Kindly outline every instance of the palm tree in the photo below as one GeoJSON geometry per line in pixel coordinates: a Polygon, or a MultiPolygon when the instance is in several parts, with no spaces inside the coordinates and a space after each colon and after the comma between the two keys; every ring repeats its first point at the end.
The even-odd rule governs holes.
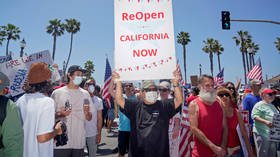
{"type": "Polygon", "coordinates": [[[46,27],[46,31],[47,33],[52,35],[53,37],[53,51],[52,58],[54,61],[55,55],[56,43],[56,39],[59,35],[60,36],[64,34],[64,25],[65,24],[61,23],[61,20],[55,19],[52,20],[51,21],[50,19],[49,24],[51,24],[46,27]]]}
{"type": "Polygon", "coordinates": [[[203,51],[209,54],[210,63],[210,67],[212,78],[213,76],[213,54],[215,51],[215,40],[212,38],[207,38],[207,40],[202,42],[206,45],[202,48],[203,51]]]}
{"type": "Polygon", "coordinates": [[[0,46],[2,46],[3,42],[5,39],[5,33],[3,29],[3,26],[0,26],[0,46]]]}
{"type": "Polygon", "coordinates": [[[89,60],[85,62],[84,65],[84,69],[86,70],[85,75],[87,79],[93,79],[93,77],[91,76],[94,71],[96,70],[94,68],[95,64],[94,66],[93,61],[89,60]]]}
{"type": "Polygon", "coordinates": [[[185,82],[187,81],[186,72],[186,45],[190,42],[191,42],[189,34],[190,33],[184,32],[183,31],[181,32],[177,35],[177,43],[181,44],[183,47],[184,64],[184,72],[185,82]]]}
{"type": "Polygon", "coordinates": [[[280,37],[277,37],[277,41],[273,43],[277,44],[275,45],[277,50],[278,50],[280,54],[280,37]]]}
{"type": "MultiPolygon", "coordinates": [[[[6,56],[10,55],[9,54],[8,52],[9,52],[8,48],[9,46],[10,40],[14,40],[15,41],[19,39],[20,39],[20,37],[19,33],[21,32],[19,28],[12,24],[7,24],[6,26],[2,26],[3,31],[1,31],[1,35],[6,37],[7,42],[6,47],[6,56]]],[[[3,39],[2,40],[3,42],[3,39]]]]}
{"type": "Polygon", "coordinates": [[[72,50],[73,36],[76,33],[80,30],[80,22],[79,22],[75,19],[66,19],[65,22],[66,20],[65,28],[67,32],[71,34],[70,48],[69,53],[67,60],[65,69],[67,69],[67,68],[70,58],[72,50]]]}
{"type": "Polygon", "coordinates": [[[220,44],[218,40],[215,40],[214,43],[214,51],[217,55],[219,68],[219,71],[221,71],[220,58],[220,56],[224,50],[224,49],[221,44],[220,44]]]}
{"type": "Polygon", "coordinates": [[[240,44],[240,50],[242,54],[242,58],[244,71],[244,76],[245,84],[247,84],[246,69],[245,57],[247,50],[247,48],[246,43],[250,43],[248,42],[251,41],[251,37],[248,32],[249,31],[241,31],[241,30],[237,32],[237,36],[234,36],[233,39],[235,40],[236,46],[239,46],[240,44]]]}
{"type": "Polygon", "coordinates": [[[250,65],[250,69],[252,69],[253,65],[255,65],[254,55],[256,54],[259,49],[259,45],[254,43],[255,42],[252,42],[248,44],[248,50],[250,65]]]}

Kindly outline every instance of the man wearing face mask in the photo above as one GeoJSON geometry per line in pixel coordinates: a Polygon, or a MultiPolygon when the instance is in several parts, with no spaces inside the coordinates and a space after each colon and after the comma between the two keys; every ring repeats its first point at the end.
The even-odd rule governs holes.
{"type": "Polygon", "coordinates": [[[122,93],[122,88],[121,83],[118,79],[120,75],[114,71],[112,75],[111,86],[113,86],[114,81],[116,84],[116,91],[115,96],[117,104],[121,107],[121,111],[130,119],[131,131],[130,138],[129,153],[128,157],[153,157],[157,156],[164,157],[169,157],[169,144],[168,135],[169,119],[173,117],[181,109],[179,108],[183,101],[182,91],[179,85],[179,78],[180,76],[178,71],[174,71],[174,78],[172,81],[175,93],[175,98],[162,101],[157,100],[158,96],[157,87],[153,81],[143,81],[142,86],[142,100],[138,100],[132,101],[128,99],[124,99],[122,93]]]}
{"type": "Polygon", "coordinates": [[[97,144],[99,144],[101,140],[102,120],[102,116],[103,104],[101,99],[95,95],[95,80],[93,79],[88,79],[85,84],[84,89],[88,91],[92,99],[93,105],[89,107],[93,117],[90,121],[86,121],[85,125],[86,129],[86,142],[88,150],[89,156],[90,157],[95,157],[96,155],[97,148],[97,144]]]}
{"type": "Polygon", "coordinates": [[[55,147],[54,152],[54,157],[80,157],[86,142],[85,141],[86,137],[85,124],[86,121],[90,121],[92,118],[92,114],[90,111],[90,106],[93,106],[91,97],[87,91],[79,87],[83,79],[83,73],[86,71],[80,67],[81,66],[73,65],[68,69],[67,76],[67,80],[68,82],[66,86],[57,89],[53,92],[51,97],[55,100],[56,114],[56,119],[62,120],[66,124],[67,128],[68,141],[66,145],[62,146],[55,147]]]}
{"type": "Polygon", "coordinates": [[[199,97],[192,101],[189,105],[189,113],[190,127],[192,132],[194,136],[194,147],[192,151],[192,157],[206,157],[215,156],[220,157],[225,156],[226,153],[225,150],[227,142],[227,138],[228,132],[227,128],[226,115],[223,110],[220,104],[216,98],[216,92],[214,88],[214,81],[212,76],[206,75],[202,75],[198,82],[199,82],[199,86],[200,90],[199,97]]]}

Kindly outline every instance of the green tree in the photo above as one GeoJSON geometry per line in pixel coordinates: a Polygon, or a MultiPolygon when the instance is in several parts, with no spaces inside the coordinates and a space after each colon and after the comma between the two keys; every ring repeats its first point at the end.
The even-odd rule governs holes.
{"type": "Polygon", "coordinates": [[[214,43],[214,51],[217,55],[219,70],[220,71],[221,71],[220,56],[224,50],[224,49],[221,44],[220,44],[218,40],[215,40],[214,43]]]}
{"type": "Polygon", "coordinates": [[[184,72],[185,82],[187,81],[186,72],[186,45],[190,42],[191,42],[189,34],[190,33],[184,32],[183,31],[181,32],[177,35],[177,43],[181,44],[183,47],[184,64],[184,72]]]}
{"type": "Polygon", "coordinates": [[[66,19],[65,29],[69,34],[70,32],[71,37],[70,44],[70,48],[66,64],[66,68],[67,68],[70,58],[72,51],[73,35],[77,33],[80,29],[80,22],[75,19],[66,19]]]}
{"type": "Polygon", "coordinates": [[[249,58],[250,68],[251,70],[254,64],[255,66],[255,61],[254,56],[257,52],[259,49],[259,45],[254,43],[255,42],[251,42],[249,43],[248,44],[248,50],[249,58]]]}
{"type": "Polygon", "coordinates": [[[206,45],[201,49],[204,51],[204,52],[209,54],[210,63],[210,67],[212,78],[213,76],[213,53],[215,53],[215,40],[212,38],[207,38],[207,40],[202,42],[206,45]]]}
{"type": "Polygon", "coordinates": [[[46,31],[47,33],[52,35],[53,37],[53,51],[52,58],[54,61],[55,57],[56,43],[56,41],[57,37],[63,35],[64,33],[65,27],[64,29],[64,25],[65,24],[61,23],[61,20],[55,19],[49,21],[49,25],[46,27],[46,31]]]}
{"type": "Polygon", "coordinates": [[[5,33],[3,29],[3,26],[0,26],[0,46],[2,46],[3,42],[5,39],[5,33]]]}
{"type": "Polygon", "coordinates": [[[86,70],[86,71],[85,75],[87,79],[92,79],[94,78],[90,75],[95,71],[93,62],[90,60],[89,60],[84,63],[84,67],[86,70]]]}
{"type": "Polygon", "coordinates": [[[280,54],[280,37],[277,37],[277,40],[273,43],[275,43],[276,48],[279,52],[280,54]]]}
{"type": "MultiPolygon", "coordinates": [[[[6,37],[7,42],[6,45],[6,56],[10,55],[9,54],[8,52],[9,52],[8,48],[9,46],[10,40],[14,40],[15,41],[19,39],[20,39],[20,35],[19,35],[21,31],[20,31],[19,27],[14,26],[16,25],[10,24],[5,25],[7,26],[2,26],[1,36],[4,37],[6,37]]],[[[1,39],[2,41],[5,39],[1,39]]]]}
{"type": "Polygon", "coordinates": [[[251,39],[251,37],[248,32],[249,31],[241,31],[241,30],[237,32],[237,36],[235,36],[234,35],[233,40],[235,40],[236,46],[239,46],[240,44],[240,50],[242,54],[242,59],[244,71],[244,76],[245,84],[247,84],[246,69],[245,57],[247,52],[247,43],[250,43],[251,39]]]}

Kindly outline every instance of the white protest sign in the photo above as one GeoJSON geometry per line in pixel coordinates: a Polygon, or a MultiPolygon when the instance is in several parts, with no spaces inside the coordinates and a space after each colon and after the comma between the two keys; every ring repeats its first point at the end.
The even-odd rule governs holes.
{"type": "Polygon", "coordinates": [[[44,62],[50,65],[54,64],[50,54],[48,50],[46,50],[36,53],[35,53],[29,56],[25,56],[21,58],[15,60],[11,60],[0,64],[0,71],[7,75],[10,80],[10,85],[9,90],[12,96],[15,96],[24,92],[23,89],[22,89],[27,76],[30,65],[34,62],[44,62]]]}
{"type": "Polygon", "coordinates": [[[270,129],[269,139],[272,141],[276,142],[280,142],[280,114],[274,114],[272,122],[273,123],[273,127],[271,128],[270,129]]]}
{"type": "Polygon", "coordinates": [[[172,74],[176,67],[173,20],[172,5],[172,0],[115,0],[115,65],[115,69],[120,75],[120,80],[138,80],[161,79],[168,79],[173,78],[173,74],[172,74]]]}

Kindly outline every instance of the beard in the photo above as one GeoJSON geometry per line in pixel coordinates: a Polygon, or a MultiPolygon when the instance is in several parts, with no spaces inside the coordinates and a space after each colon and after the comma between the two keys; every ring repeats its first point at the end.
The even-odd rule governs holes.
{"type": "Polygon", "coordinates": [[[199,96],[203,101],[204,101],[212,103],[216,101],[216,91],[214,90],[210,92],[206,91],[203,89],[201,91],[200,89],[199,96]]]}

